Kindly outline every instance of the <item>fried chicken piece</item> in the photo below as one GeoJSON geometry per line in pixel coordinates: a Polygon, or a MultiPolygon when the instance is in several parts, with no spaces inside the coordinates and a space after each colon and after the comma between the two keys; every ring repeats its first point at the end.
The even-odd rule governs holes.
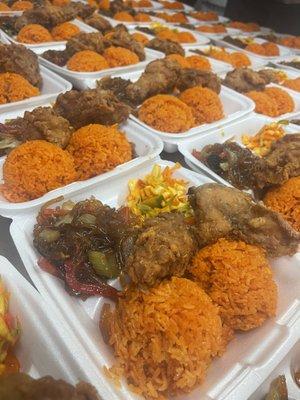
{"type": "Polygon", "coordinates": [[[98,82],[98,87],[105,90],[111,90],[117,96],[119,100],[135,106],[140,104],[148,98],[157,94],[160,94],[172,92],[175,87],[180,68],[177,62],[166,59],[152,61],[146,66],[145,70],[137,81],[132,83],[130,80],[125,80],[121,78],[114,78],[106,77],[98,82]]]}
{"type": "Polygon", "coordinates": [[[111,125],[124,122],[128,118],[130,111],[130,107],[118,100],[114,94],[110,91],[95,89],[87,89],[89,90],[81,91],[73,90],[59,95],[53,107],[55,112],[68,120],[75,129],[78,129],[88,124],[97,123],[105,125],[111,125]]]}
{"type": "Polygon", "coordinates": [[[184,215],[177,213],[170,213],[168,214],[162,214],[146,221],[134,245],[133,250],[126,263],[126,269],[133,283],[142,287],[151,287],[165,278],[183,275],[196,249],[194,239],[189,228],[184,219],[184,215]]]}
{"type": "Polygon", "coordinates": [[[127,31],[125,27],[125,30],[122,25],[117,27],[112,31],[104,37],[104,44],[107,48],[112,46],[115,47],[122,47],[127,49],[135,53],[138,57],[140,61],[145,60],[145,53],[144,46],[133,38],[127,31]]]}
{"type": "Polygon", "coordinates": [[[232,71],[228,72],[225,78],[222,83],[226,86],[236,91],[241,93],[248,92],[253,90],[258,91],[264,89],[266,84],[269,83],[260,73],[253,70],[249,68],[237,68],[232,71]]]}
{"type": "Polygon", "coordinates": [[[113,78],[109,76],[101,79],[102,80],[97,81],[97,88],[104,90],[108,90],[112,91],[115,96],[121,101],[124,102],[128,102],[127,96],[126,89],[131,83],[131,81],[119,77],[113,78]]]}
{"type": "Polygon", "coordinates": [[[148,98],[158,94],[170,93],[175,87],[180,69],[179,65],[176,61],[165,59],[160,60],[156,60],[148,64],[145,70],[137,81],[128,85],[126,89],[126,98],[130,104],[138,105],[148,98]]]}
{"type": "Polygon", "coordinates": [[[300,240],[300,233],[296,232],[278,213],[272,211],[261,204],[255,202],[251,196],[237,189],[224,186],[214,183],[210,184],[205,184],[199,187],[194,187],[189,190],[189,199],[195,213],[196,223],[196,234],[200,246],[204,246],[214,242],[220,238],[226,238],[243,241],[250,244],[257,245],[265,249],[269,257],[278,257],[286,255],[292,255],[296,253],[300,240]]]}
{"type": "Polygon", "coordinates": [[[157,38],[154,38],[147,43],[146,47],[162,52],[167,55],[174,54],[179,54],[183,56],[185,55],[185,53],[183,47],[178,43],[168,40],[161,39],[157,38]]]}
{"type": "Polygon", "coordinates": [[[41,54],[41,57],[61,67],[66,65],[70,57],[68,52],[65,50],[48,50],[41,54]]]}
{"type": "Polygon", "coordinates": [[[109,21],[104,18],[99,14],[94,14],[86,18],[84,22],[89,25],[93,27],[99,31],[103,34],[107,31],[111,30],[112,28],[112,26],[109,21]]]}
{"type": "Polygon", "coordinates": [[[267,69],[263,69],[259,71],[258,70],[259,75],[264,79],[266,84],[273,83],[279,83],[279,79],[278,74],[275,70],[270,68],[265,68],[267,69]]]}
{"type": "Polygon", "coordinates": [[[104,50],[104,46],[103,37],[100,32],[94,32],[90,33],[82,32],[75,36],[68,41],[66,45],[66,51],[70,59],[75,53],[82,51],[87,50],[95,51],[97,53],[102,54],[104,50]]]}
{"type": "MultiPolygon", "coordinates": [[[[276,184],[275,177],[279,184],[286,182],[289,178],[294,177],[300,175],[300,136],[299,132],[294,134],[289,134],[285,135],[280,139],[273,143],[269,152],[263,159],[268,168],[267,171],[272,171],[272,175],[274,184],[276,184]]],[[[266,176],[270,175],[270,172],[266,176]]]]}
{"type": "Polygon", "coordinates": [[[91,385],[85,382],[80,382],[74,386],[62,380],[56,380],[50,376],[45,376],[38,379],[34,379],[23,373],[14,373],[0,376],[0,398],[3,399],[26,400],[79,400],[101,400],[95,388],[91,385]]]}
{"type": "Polygon", "coordinates": [[[22,76],[33,85],[37,87],[40,87],[42,83],[42,79],[39,66],[38,59],[37,55],[33,52],[24,46],[11,43],[12,44],[0,44],[0,73],[10,72],[18,74],[22,76]]]}
{"type": "Polygon", "coordinates": [[[85,4],[81,2],[72,2],[68,4],[67,7],[68,12],[70,12],[73,10],[76,15],[84,20],[84,19],[89,17],[94,13],[96,9],[95,7],[88,4],[85,4]]]}
{"type": "Polygon", "coordinates": [[[18,17],[15,23],[15,27],[18,32],[24,27],[29,24],[39,24],[48,29],[51,29],[58,25],[76,18],[77,14],[77,10],[70,4],[64,7],[60,7],[54,6],[49,4],[49,5],[39,7],[28,10],[23,13],[22,16],[18,17]]]}
{"type": "Polygon", "coordinates": [[[70,137],[73,130],[68,121],[64,118],[56,114],[51,107],[39,107],[31,111],[26,111],[23,117],[19,117],[10,121],[5,124],[0,124],[0,154],[3,155],[22,142],[30,140],[39,140],[43,139],[60,147],[65,148],[69,142],[70,137]]]}
{"type": "Polygon", "coordinates": [[[177,81],[176,86],[181,92],[187,89],[192,87],[199,86],[208,88],[212,90],[218,94],[220,93],[221,87],[220,80],[216,74],[208,71],[184,68],[179,71],[179,76],[177,81]]]}

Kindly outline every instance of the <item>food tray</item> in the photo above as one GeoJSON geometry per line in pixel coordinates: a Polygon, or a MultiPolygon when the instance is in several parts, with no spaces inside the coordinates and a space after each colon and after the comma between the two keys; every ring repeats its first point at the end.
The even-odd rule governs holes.
{"type": "Polygon", "coordinates": [[[152,128],[140,121],[138,118],[131,114],[130,118],[135,122],[136,126],[140,125],[146,129],[148,134],[158,136],[164,143],[164,150],[169,153],[177,152],[177,147],[180,143],[184,142],[190,138],[201,135],[202,136],[208,134],[210,131],[221,128],[225,125],[227,125],[233,121],[242,117],[252,112],[255,106],[252,100],[231,90],[231,89],[222,86],[220,94],[221,101],[222,101],[226,117],[218,121],[208,124],[204,124],[191,129],[187,132],[174,134],[159,131],[152,128]]]}
{"type": "MultiPolygon", "coordinates": [[[[285,375],[288,391],[288,395],[290,400],[297,400],[299,397],[300,389],[295,382],[294,377],[294,371],[300,371],[300,345],[299,334],[297,335],[291,335],[291,345],[295,340],[296,342],[285,357],[283,358],[269,376],[255,392],[254,394],[250,396],[249,400],[263,399],[266,394],[269,390],[271,382],[275,379],[280,375],[285,375]]],[[[274,362],[278,363],[278,359],[274,362]]]]}
{"type": "MultiPolygon", "coordinates": [[[[217,20],[209,20],[211,21],[201,20],[194,17],[191,18],[194,18],[196,20],[198,24],[210,24],[225,23],[229,22],[229,18],[219,15],[217,20]]],[[[193,12],[202,11],[200,10],[190,10],[193,12]]],[[[191,12],[189,14],[191,17],[191,12]]]]}
{"type": "MultiPolygon", "coordinates": [[[[289,350],[291,339],[299,325],[300,311],[299,295],[300,291],[300,253],[292,258],[285,257],[272,262],[275,279],[279,285],[279,300],[277,316],[269,320],[261,327],[247,333],[237,335],[235,339],[230,343],[226,352],[222,358],[214,360],[203,384],[190,394],[179,398],[187,400],[247,400],[269,373],[274,366],[274,362],[289,350]]],[[[90,358],[99,368],[99,375],[103,377],[102,366],[111,366],[114,360],[111,349],[105,345],[100,334],[98,326],[100,310],[106,300],[93,298],[83,301],[70,296],[66,292],[62,283],[56,278],[41,270],[37,265],[38,254],[34,249],[32,243],[32,231],[38,210],[36,208],[14,219],[10,231],[21,257],[30,276],[36,286],[49,305],[51,305],[70,327],[88,354],[90,358]]],[[[109,185],[96,185],[80,192],[73,196],[67,195],[66,199],[78,201],[94,196],[103,202],[112,206],[121,206],[127,194],[127,183],[130,178],[141,178],[152,169],[152,163],[130,171],[126,176],[112,178],[109,185]]],[[[187,180],[190,185],[199,185],[210,181],[209,179],[185,169],[176,170],[176,176],[187,180]]],[[[129,400],[138,399],[122,382],[120,388],[115,388],[116,398],[129,400]]],[[[173,163],[161,161],[156,161],[163,167],[173,163]]]]}
{"type": "Polygon", "coordinates": [[[151,3],[152,3],[152,7],[133,7],[136,11],[139,10],[139,11],[146,10],[150,11],[153,10],[161,9],[162,7],[162,6],[159,2],[155,1],[152,0],[151,3]]]}
{"type": "MultiPolygon", "coordinates": [[[[190,51],[195,50],[197,49],[205,52],[207,50],[211,47],[223,47],[228,53],[232,53],[236,51],[236,50],[231,48],[227,46],[213,46],[207,45],[205,46],[192,46],[190,49],[190,51]]],[[[262,66],[267,64],[268,63],[264,60],[257,59],[257,58],[252,56],[250,52],[250,54],[247,53],[247,55],[251,62],[251,67],[253,68],[257,68],[262,67],[262,66]]],[[[230,64],[223,61],[216,60],[223,63],[230,67],[230,71],[231,70],[235,68],[230,64]]],[[[207,56],[211,59],[213,59],[214,58],[207,56]]],[[[239,50],[241,52],[242,52],[240,48],[239,50]]]]}
{"type": "Polygon", "coordinates": [[[280,62],[285,61],[289,62],[295,60],[300,61],[300,55],[291,55],[287,57],[282,57],[278,59],[274,62],[271,64],[273,64],[277,67],[281,69],[294,71],[295,72],[300,73],[300,69],[295,68],[287,65],[284,65],[280,64],[280,62]]]}
{"type": "Polygon", "coordinates": [[[54,100],[59,94],[71,90],[72,86],[71,83],[59,76],[57,74],[42,66],[40,66],[41,75],[43,80],[41,91],[41,94],[21,101],[4,104],[0,104],[0,114],[2,118],[2,113],[25,108],[26,107],[35,105],[36,106],[40,104],[41,102],[54,100]]]}
{"type": "MultiPolygon", "coordinates": [[[[66,44],[66,41],[60,41],[46,42],[34,44],[19,43],[16,39],[17,38],[13,38],[6,33],[2,30],[0,28],[0,33],[8,40],[16,44],[21,44],[38,54],[43,51],[49,50],[51,49],[55,50],[59,50],[62,45],[66,44]]],[[[81,32],[99,32],[94,28],[77,19],[75,19],[71,21],[70,22],[79,27],[81,32]]]]}
{"type": "MultiPolygon", "coordinates": [[[[182,28],[180,26],[179,30],[182,32],[186,32],[190,33],[194,35],[196,39],[196,42],[192,43],[180,43],[180,45],[184,48],[188,48],[192,46],[194,47],[196,46],[208,44],[210,42],[209,38],[206,37],[202,35],[196,31],[191,31],[190,29],[182,28]]],[[[166,25],[167,28],[172,29],[178,29],[177,25],[172,26],[172,24],[169,24],[164,21],[163,25],[166,25]]],[[[157,36],[149,33],[149,34],[146,34],[152,39],[157,36]]],[[[132,26],[132,30],[138,27],[138,25],[136,24],[132,26]]],[[[138,32],[143,33],[145,32],[142,32],[138,31],[138,32]]],[[[150,23],[150,27],[151,29],[151,25],[150,23]]]]}
{"type": "Polygon", "coordinates": [[[53,309],[47,304],[36,290],[21,276],[7,259],[0,255],[0,274],[6,287],[10,293],[10,310],[12,314],[17,317],[21,325],[21,336],[16,348],[16,354],[21,366],[21,371],[30,375],[35,378],[39,378],[46,375],[50,375],[57,379],[63,379],[72,384],[76,384],[80,379],[87,382],[92,380],[101,395],[108,396],[113,394],[109,385],[98,376],[98,372],[81,347],[74,334],[55,313],[53,309]]]}
{"type": "MultiPolygon", "coordinates": [[[[150,62],[158,58],[162,58],[165,54],[145,48],[146,59],[145,60],[136,64],[120,67],[104,69],[100,71],[94,72],[77,72],[68,70],[66,67],[61,67],[41,57],[40,58],[40,62],[46,67],[54,71],[69,81],[78,89],[83,90],[87,88],[92,84],[91,82],[113,73],[118,73],[134,71],[142,69],[150,62]]],[[[66,47],[63,45],[57,50],[62,50],[66,47]]]]}
{"type": "MultiPolygon", "coordinates": [[[[196,19],[192,17],[187,14],[186,14],[184,10],[179,10],[175,11],[166,9],[161,9],[163,10],[155,10],[159,13],[160,12],[166,13],[164,14],[172,15],[178,13],[185,13],[186,17],[187,17],[188,21],[187,23],[192,24],[199,24],[199,21],[196,19]]],[[[169,23],[162,19],[161,20],[166,24],[173,25],[177,26],[175,25],[181,24],[175,22],[169,23]]],[[[157,17],[158,18],[160,19],[161,18],[157,17]]]]}
{"type": "MultiPolygon", "coordinates": [[[[120,130],[125,133],[129,141],[135,145],[135,150],[137,157],[125,163],[118,166],[112,170],[84,181],[79,181],[51,191],[37,199],[21,203],[11,203],[4,199],[0,193],[0,215],[11,216],[40,205],[52,198],[53,198],[70,193],[76,193],[77,191],[95,184],[97,185],[108,180],[117,175],[122,175],[131,169],[155,158],[160,154],[163,148],[163,144],[160,138],[149,136],[147,131],[142,127],[129,120],[120,126],[120,130]]],[[[5,120],[22,116],[25,110],[8,113],[0,116],[0,122],[5,122],[5,120]]],[[[0,157],[0,183],[3,183],[3,165],[6,157],[0,157]]],[[[25,109],[29,111],[35,108],[35,107],[25,109]]],[[[49,103],[44,103],[43,106],[49,106],[49,103]]]]}
{"type": "MultiPolygon", "coordinates": [[[[241,49],[240,47],[233,45],[221,39],[216,39],[216,44],[221,46],[230,47],[237,50],[244,52],[248,55],[250,55],[255,58],[269,62],[275,61],[279,58],[287,56],[291,54],[293,54],[293,52],[287,48],[279,45],[277,45],[279,49],[279,56],[263,56],[244,50],[246,49],[241,49]]],[[[259,44],[262,44],[267,42],[266,40],[256,37],[255,38],[255,42],[259,44]]],[[[236,35],[238,36],[233,36],[233,38],[240,39],[238,38],[244,39],[248,37],[249,37],[249,35],[245,36],[241,35],[236,35]]]]}
{"type": "MultiPolygon", "coordinates": [[[[178,147],[179,152],[184,156],[185,160],[194,171],[204,173],[211,177],[213,180],[223,184],[231,186],[227,181],[214,172],[203,163],[193,156],[192,152],[194,149],[201,150],[207,145],[217,143],[223,143],[228,140],[233,140],[243,146],[241,140],[243,134],[254,136],[265,124],[269,124],[273,122],[273,119],[266,116],[263,116],[255,113],[243,119],[225,127],[226,128],[219,129],[212,132],[208,135],[195,137],[180,144],[178,147]]],[[[300,132],[300,126],[290,124],[284,127],[286,133],[291,133],[300,132]]]]}

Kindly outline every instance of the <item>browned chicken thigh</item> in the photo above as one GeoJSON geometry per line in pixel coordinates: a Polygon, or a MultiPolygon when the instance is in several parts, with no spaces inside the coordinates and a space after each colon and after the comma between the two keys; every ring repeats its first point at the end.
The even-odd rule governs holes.
{"type": "Polygon", "coordinates": [[[254,201],[251,196],[237,189],[224,186],[219,184],[211,183],[195,188],[191,188],[189,192],[189,199],[194,210],[196,221],[196,234],[200,246],[204,246],[214,242],[220,238],[231,238],[235,240],[241,240],[250,244],[262,246],[270,257],[278,257],[286,255],[292,255],[296,253],[300,240],[300,233],[296,232],[278,213],[272,211],[261,204],[254,201]]]}

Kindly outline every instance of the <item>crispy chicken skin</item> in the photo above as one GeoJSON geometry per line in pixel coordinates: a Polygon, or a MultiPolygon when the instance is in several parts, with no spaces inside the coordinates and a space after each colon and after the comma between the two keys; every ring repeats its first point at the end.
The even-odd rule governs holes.
{"type": "Polygon", "coordinates": [[[16,30],[19,31],[25,26],[29,24],[39,24],[43,26],[48,29],[51,29],[55,26],[73,19],[77,17],[78,11],[71,3],[68,6],[62,7],[54,6],[50,4],[31,9],[26,11],[16,20],[15,25],[16,30]]]}
{"type": "Polygon", "coordinates": [[[37,87],[41,87],[42,79],[38,62],[38,58],[36,54],[24,46],[15,44],[0,44],[0,73],[11,72],[19,74],[29,81],[33,85],[37,87]]]}
{"type": "Polygon", "coordinates": [[[103,37],[100,32],[94,32],[90,33],[82,32],[77,35],[73,37],[67,42],[66,47],[66,51],[69,57],[73,56],[76,53],[80,51],[89,50],[94,51],[99,54],[103,53],[104,49],[103,37]]]}
{"type": "Polygon", "coordinates": [[[133,283],[142,287],[151,287],[165,278],[172,276],[182,276],[184,273],[196,249],[194,239],[188,226],[185,222],[183,215],[176,213],[167,213],[146,221],[134,245],[133,250],[126,263],[126,269],[133,283]]]}
{"type": "Polygon", "coordinates": [[[11,374],[0,376],[0,399],[13,400],[100,400],[96,390],[93,386],[87,383],[83,382],[78,383],[75,387],[62,380],[56,380],[50,376],[46,376],[39,379],[34,379],[23,373],[14,373],[16,374],[11,374]]]}
{"type": "Polygon", "coordinates": [[[179,78],[175,86],[181,91],[185,90],[192,87],[199,86],[208,88],[214,91],[219,94],[221,90],[220,80],[217,75],[213,73],[208,71],[198,70],[187,68],[185,68],[180,70],[179,74],[179,78]]]}
{"type": "Polygon", "coordinates": [[[104,39],[104,43],[105,47],[110,47],[112,46],[125,48],[135,53],[138,57],[140,61],[144,61],[146,56],[145,57],[145,53],[144,46],[133,38],[128,32],[126,27],[121,24],[116,27],[109,33],[109,37],[104,39]]]}
{"type": "Polygon", "coordinates": [[[0,156],[1,156],[6,154],[21,143],[30,140],[45,140],[62,148],[65,148],[68,144],[73,129],[67,120],[55,113],[51,107],[39,107],[31,111],[26,111],[23,116],[9,121],[5,124],[0,124],[0,156]]]}
{"type": "Polygon", "coordinates": [[[76,90],[72,90],[58,96],[53,108],[56,113],[69,121],[72,126],[76,129],[92,123],[97,123],[105,125],[111,125],[123,122],[128,118],[130,111],[130,107],[119,101],[112,92],[98,89],[89,89],[81,92],[76,90]]]}
{"type": "Polygon", "coordinates": [[[250,91],[255,90],[259,91],[264,89],[266,84],[269,83],[266,78],[263,77],[260,73],[253,70],[249,68],[237,68],[232,71],[228,72],[225,78],[222,83],[226,86],[232,89],[241,93],[250,91]]]}
{"type": "Polygon", "coordinates": [[[103,34],[107,31],[111,30],[112,28],[112,26],[109,21],[104,18],[99,14],[95,14],[97,13],[94,14],[90,16],[85,19],[85,23],[93,27],[98,30],[103,34]]]}
{"type": "Polygon", "coordinates": [[[158,38],[154,38],[147,43],[146,47],[162,52],[166,55],[174,54],[178,54],[184,56],[185,53],[183,47],[178,43],[168,40],[166,40],[158,38]]]}
{"type": "Polygon", "coordinates": [[[196,223],[196,233],[199,245],[202,247],[214,242],[220,238],[226,238],[245,241],[250,244],[262,246],[270,257],[291,256],[296,253],[300,242],[300,233],[296,232],[278,213],[272,211],[261,204],[254,201],[251,196],[237,189],[228,187],[214,183],[209,184],[205,184],[199,187],[194,187],[189,190],[189,199],[195,213],[196,223]]]}

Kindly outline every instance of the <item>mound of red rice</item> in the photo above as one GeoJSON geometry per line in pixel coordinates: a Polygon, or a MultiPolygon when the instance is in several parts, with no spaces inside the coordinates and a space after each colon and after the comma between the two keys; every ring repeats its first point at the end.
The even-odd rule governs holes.
{"type": "Polygon", "coordinates": [[[249,245],[241,241],[230,241],[223,239],[219,239],[214,245],[207,246],[199,251],[194,258],[193,265],[190,270],[195,279],[211,298],[214,303],[219,306],[222,320],[229,327],[235,330],[241,330],[245,331],[260,326],[267,318],[275,315],[277,303],[277,286],[273,279],[270,266],[263,250],[257,246],[249,245]]]}
{"type": "Polygon", "coordinates": [[[154,399],[162,399],[169,395],[174,395],[190,391],[198,384],[202,382],[213,357],[221,353],[225,348],[222,325],[217,308],[201,288],[195,283],[186,279],[173,277],[171,281],[166,281],[146,292],[135,290],[126,292],[125,298],[121,299],[111,316],[110,331],[110,343],[114,348],[117,364],[110,372],[125,376],[130,387],[147,398],[154,399]]]}

